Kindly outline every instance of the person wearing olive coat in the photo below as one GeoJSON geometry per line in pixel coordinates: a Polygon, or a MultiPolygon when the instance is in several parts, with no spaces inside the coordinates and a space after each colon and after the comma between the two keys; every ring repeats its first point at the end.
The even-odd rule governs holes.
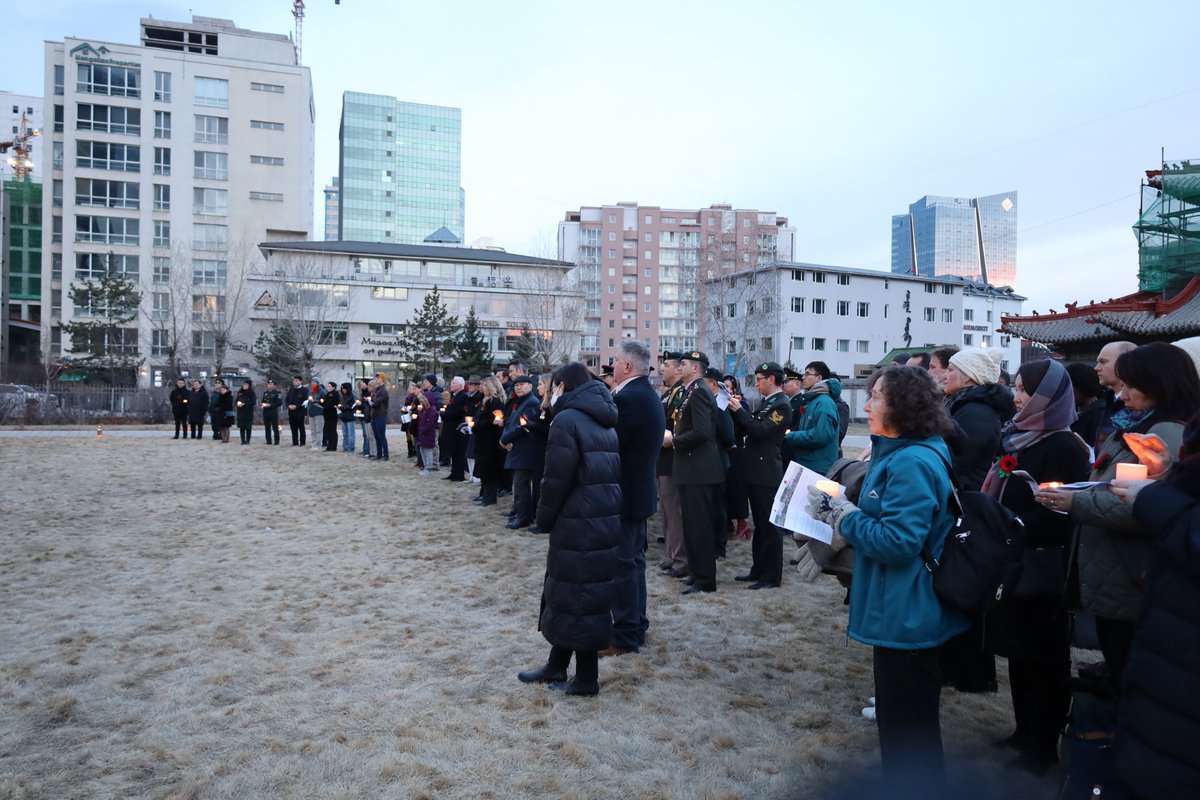
{"type": "Polygon", "coordinates": [[[555,417],[550,428],[544,477],[535,519],[539,528],[549,532],[546,570],[538,626],[551,647],[550,657],[543,667],[519,673],[518,679],[527,683],[541,682],[570,695],[594,695],[598,693],[598,651],[609,646],[612,634],[612,589],[617,563],[622,498],[620,485],[621,471],[618,437],[615,428],[618,416],[616,404],[606,386],[594,380],[584,365],[575,361],[561,367],[554,373],[555,417]],[[566,670],[573,651],[576,659],[576,675],[568,681],[566,670]]]}

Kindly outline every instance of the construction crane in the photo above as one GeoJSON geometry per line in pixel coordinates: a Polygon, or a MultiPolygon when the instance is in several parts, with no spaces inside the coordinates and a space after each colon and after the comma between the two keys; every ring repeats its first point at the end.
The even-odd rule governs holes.
{"type": "Polygon", "coordinates": [[[41,135],[41,130],[28,128],[26,114],[22,113],[18,132],[13,140],[0,142],[0,153],[5,153],[12,149],[15,154],[7,160],[14,170],[14,177],[18,180],[26,180],[35,167],[30,155],[30,143],[32,139],[41,135]]]}
{"type": "MultiPolygon", "coordinates": [[[[296,64],[300,66],[301,62],[302,30],[305,13],[305,5],[304,0],[293,0],[293,15],[295,19],[295,25],[294,44],[296,52],[296,64]]],[[[335,0],[335,5],[340,5],[340,0],[335,0]]]]}

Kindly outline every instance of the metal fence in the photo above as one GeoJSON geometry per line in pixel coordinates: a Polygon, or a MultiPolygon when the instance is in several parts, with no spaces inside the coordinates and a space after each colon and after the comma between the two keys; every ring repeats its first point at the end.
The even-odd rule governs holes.
{"type": "Polygon", "coordinates": [[[34,425],[112,423],[143,424],[161,424],[171,421],[169,389],[91,387],[68,384],[52,384],[47,392],[41,388],[26,392],[22,395],[8,395],[0,406],[0,424],[17,424],[34,425]]]}

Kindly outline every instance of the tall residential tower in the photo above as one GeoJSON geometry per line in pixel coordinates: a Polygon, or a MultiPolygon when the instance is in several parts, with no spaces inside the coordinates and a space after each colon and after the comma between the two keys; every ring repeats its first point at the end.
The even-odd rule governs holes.
{"type": "Polygon", "coordinates": [[[340,240],[401,244],[420,244],[444,227],[460,242],[464,240],[465,196],[461,187],[461,109],[403,102],[391,97],[345,91],[339,137],[340,240]]]}

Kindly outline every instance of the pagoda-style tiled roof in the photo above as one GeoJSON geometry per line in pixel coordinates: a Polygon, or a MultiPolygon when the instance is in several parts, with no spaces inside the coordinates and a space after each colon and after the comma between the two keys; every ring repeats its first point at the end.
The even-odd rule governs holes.
{"type": "Polygon", "coordinates": [[[1165,300],[1157,293],[1141,292],[1102,302],[1080,306],[1076,303],[1067,304],[1066,312],[1015,316],[1001,315],[1002,332],[1036,342],[1059,345],[1094,341],[1098,342],[1125,339],[1137,341],[1172,340],[1200,334],[1200,276],[1194,278],[1174,297],[1165,300]]]}

